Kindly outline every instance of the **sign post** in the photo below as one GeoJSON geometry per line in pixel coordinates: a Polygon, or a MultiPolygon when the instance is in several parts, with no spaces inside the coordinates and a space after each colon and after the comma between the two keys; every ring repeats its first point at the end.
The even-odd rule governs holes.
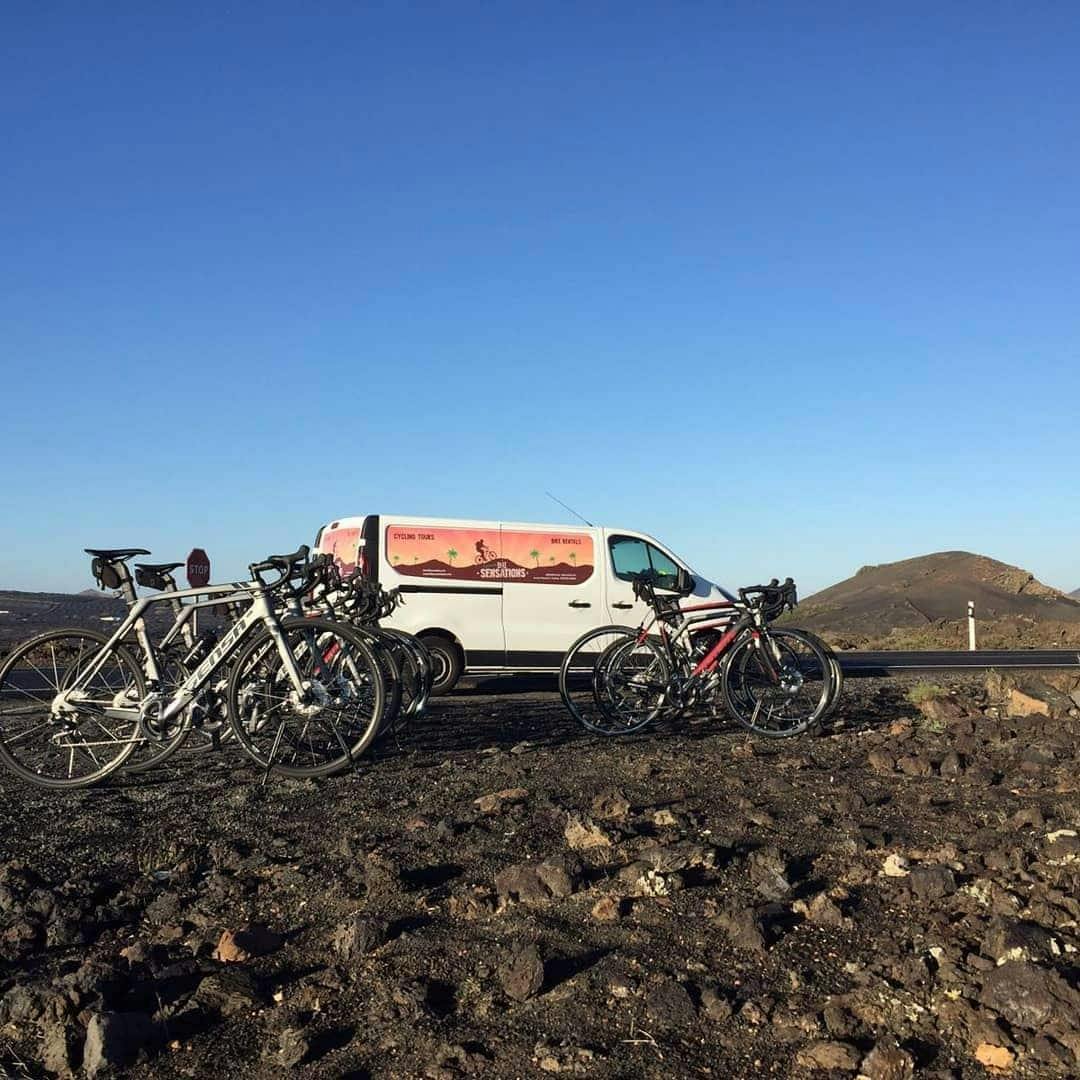
{"type": "MultiPolygon", "coordinates": [[[[186,575],[190,588],[203,588],[209,584],[210,578],[210,561],[206,552],[200,548],[194,548],[189,554],[186,564],[186,575]]],[[[198,636],[198,615],[197,610],[193,614],[193,622],[192,629],[193,635],[198,636]]]]}

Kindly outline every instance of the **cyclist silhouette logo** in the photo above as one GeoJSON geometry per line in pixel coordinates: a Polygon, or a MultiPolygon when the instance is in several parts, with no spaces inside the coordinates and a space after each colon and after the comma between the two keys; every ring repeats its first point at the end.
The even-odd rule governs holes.
{"type": "Polygon", "coordinates": [[[481,539],[476,542],[475,546],[477,554],[474,562],[478,565],[493,561],[497,558],[497,553],[486,545],[485,539],[481,539]]]}

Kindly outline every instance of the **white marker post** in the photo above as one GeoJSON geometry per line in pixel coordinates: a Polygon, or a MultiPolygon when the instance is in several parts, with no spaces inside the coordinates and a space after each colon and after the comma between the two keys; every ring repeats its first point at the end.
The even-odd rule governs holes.
{"type": "Polygon", "coordinates": [[[976,651],[975,612],[975,605],[974,601],[968,601],[968,629],[969,651],[976,651]]]}

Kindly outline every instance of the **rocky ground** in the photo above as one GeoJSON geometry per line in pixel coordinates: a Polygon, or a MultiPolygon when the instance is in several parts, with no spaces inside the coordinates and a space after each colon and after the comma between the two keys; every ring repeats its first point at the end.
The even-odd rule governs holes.
{"type": "Polygon", "coordinates": [[[322,783],[261,782],[239,756],[181,760],[152,775],[69,796],[40,793],[0,776],[0,1076],[117,1072],[130,1077],[252,1076],[415,1077],[696,1077],[826,1076],[898,1080],[908,1077],[1066,1077],[1080,1074],[1080,815],[1077,711],[1066,695],[967,682],[917,692],[898,680],[853,680],[831,731],[778,745],[705,724],[680,724],[627,742],[596,739],[572,728],[550,689],[462,693],[436,703],[425,723],[356,774],[322,783]]]}

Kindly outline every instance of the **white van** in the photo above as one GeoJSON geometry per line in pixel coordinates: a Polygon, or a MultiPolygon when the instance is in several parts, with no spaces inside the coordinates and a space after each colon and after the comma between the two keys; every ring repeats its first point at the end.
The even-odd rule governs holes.
{"type": "Polygon", "coordinates": [[[421,636],[434,655],[438,666],[436,692],[447,692],[463,674],[556,671],[568,647],[589,628],[610,623],[637,625],[648,611],[633,595],[631,576],[646,569],[673,581],[682,569],[692,576],[694,603],[728,595],[720,587],[696,574],[658,541],[640,531],[602,527],[433,518],[378,514],[340,518],[321,527],[315,540],[317,552],[332,553],[345,575],[359,567],[362,573],[379,581],[386,589],[399,588],[405,601],[384,624],[421,636]]]}

